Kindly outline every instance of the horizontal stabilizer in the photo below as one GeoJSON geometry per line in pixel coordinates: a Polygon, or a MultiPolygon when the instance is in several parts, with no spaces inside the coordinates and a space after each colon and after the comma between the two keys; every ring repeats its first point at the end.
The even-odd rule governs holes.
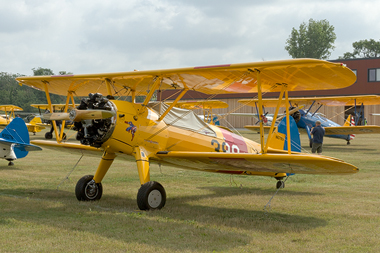
{"type": "Polygon", "coordinates": [[[18,149],[22,151],[37,151],[42,150],[42,148],[32,144],[29,144],[17,142],[13,142],[8,140],[4,140],[0,139],[0,143],[4,145],[11,146],[13,145],[13,147],[18,149]]]}
{"type": "Polygon", "coordinates": [[[224,170],[231,171],[264,172],[287,173],[312,174],[349,174],[358,172],[358,168],[353,165],[336,158],[318,155],[302,154],[260,154],[238,153],[197,152],[167,151],[169,152],[158,152],[156,155],[167,162],[196,169],[220,172],[224,170]]]}
{"type": "Polygon", "coordinates": [[[371,125],[368,125],[364,126],[350,126],[330,127],[324,127],[325,131],[325,135],[337,135],[356,134],[376,134],[380,133],[380,126],[371,125]]]}

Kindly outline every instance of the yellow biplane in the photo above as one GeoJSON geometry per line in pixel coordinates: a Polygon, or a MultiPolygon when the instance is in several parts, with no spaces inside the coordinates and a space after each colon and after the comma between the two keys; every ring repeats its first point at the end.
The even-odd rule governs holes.
{"type": "MultiPolygon", "coordinates": [[[[16,116],[15,117],[15,112],[19,111],[23,111],[24,110],[20,107],[12,105],[0,105],[0,111],[4,111],[6,113],[0,116],[0,128],[3,128],[7,126],[16,116]]],[[[46,128],[41,124],[42,122],[40,118],[36,117],[34,117],[30,122],[26,124],[28,131],[28,132],[32,132],[34,135],[36,132],[40,132],[43,128],[44,130],[46,128]]]]}
{"type": "Polygon", "coordinates": [[[343,65],[314,59],[296,59],[290,60],[208,66],[175,69],[140,71],[115,73],[60,76],[44,76],[20,77],[16,79],[20,85],[25,85],[45,91],[50,108],[52,110],[49,93],[67,96],[66,104],[74,103],[74,96],[83,96],[80,105],[66,114],[61,114],[56,119],[73,119],[77,133],[76,139],[82,144],[62,142],[62,132],[59,136],[55,126],[57,142],[39,140],[32,142],[45,147],[56,148],[101,156],[101,161],[94,175],[83,176],[78,182],[75,191],[77,199],[81,201],[97,200],[101,198],[103,190],[102,181],[116,156],[132,158],[136,163],[141,185],[137,197],[137,203],[140,210],[159,209],[166,204],[166,192],[161,184],[150,179],[150,163],[171,164],[181,168],[223,173],[268,176],[276,178],[278,189],[283,185],[283,178],[289,173],[345,175],[357,172],[357,167],[336,158],[299,153],[299,143],[293,143],[293,137],[299,136],[298,130],[289,114],[289,106],[286,107],[287,115],[283,120],[282,130],[271,131],[266,141],[262,130],[260,136],[260,144],[202,121],[188,110],[174,107],[189,89],[209,94],[226,93],[258,92],[259,104],[262,100],[262,91],[280,91],[277,110],[283,100],[288,104],[288,91],[296,90],[335,89],[347,87],[355,82],[356,78],[355,74],[343,65]],[[171,105],[150,101],[157,90],[178,89],[178,96],[171,105]],[[136,96],[146,95],[143,104],[134,103],[136,96]],[[130,96],[132,102],[122,101],[119,97],[130,96]]]}
{"type": "MultiPolygon", "coordinates": [[[[376,134],[380,133],[380,126],[372,125],[366,125],[364,115],[364,105],[375,105],[380,104],[380,96],[376,95],[362,95],[358,96],[342,96],[320,97],[311,97],[289,98],[289,102],[295,112],[291,113],[300,129],[305,129],[311,142],[311,137],[310,132],[316,121],[320,121],[325,130],[325,136],[327,137],[343,139],[347,141],[348,145],[355,136],[355,134],[376,134]],[[343,126],[342,126],[318,113],[318,110],[323,106],[350,106],[354,108],[355,117],[348,116],[343,126]],[[299,105],[310,105],[307,109],[303,110],[299,105]],[[312,113],[311,109],[315,104],[319,107],[312,113]],[[357,108],[359,104],[361,108],[357,108]]],[[[263,99],[261,104],[265,107],[276,107],[278,100],[276,99],[263,99]]],[[[238,102],[249,106],[256,107],[258,103],[258,99],[243,99],[238,101],[238,102]]],[[[245,126],[245,128],[255,131],[259,131],[259,126],[245,126]]],[[[267,117],[270,123],[272,119],[271,117],[267,117]]],[[[280,106],[285,107],[284,102],[280,106]]]]}

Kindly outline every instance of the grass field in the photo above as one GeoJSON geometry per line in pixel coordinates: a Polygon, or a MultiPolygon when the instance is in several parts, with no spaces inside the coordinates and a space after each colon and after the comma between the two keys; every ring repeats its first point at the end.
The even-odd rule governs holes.
{"type": "MultiPolygon", "coordinates": [[[[272,199],[270,208],[263,209],[275,192],[275,180],[271,178],[247,176],[233,176],[184,170],[173,167],[151,165],[151,179],[159,182],[165,187],[167,194],[166,206],[162,210],[145,212],[137,210],[136,198],[139,182],[135,163],[122,160],[116,160],[103,181],[103,198],[97,202],[80,202],[76,200],[74,190],[77,180],[86,174],[94,174],[100,158],[83,157],[78,166],[66,180],[57,188],[81,156],[46,149],[39,152],[31,152],[26,158],[15,161],[15,165],[8,168],[6,160],[0,160],[0,252],[380,252],[380,200],[379,196],[380,160],[380,135],[359,135],[347,146],[345,141],[325,138],[324,154],[342,159],[359,167],[359,173],[346,176],[328,176],[296,175],[289,178],[285,187],[272,199]]],[[[259,135],[243,132],[247,138],[257,139],[259,135]]],[[[306,136],[302,135],[303,147],[308,151],[306,136]]],[[[43,133],[39,133],[31,138],[42,138],[43,133]]]]}

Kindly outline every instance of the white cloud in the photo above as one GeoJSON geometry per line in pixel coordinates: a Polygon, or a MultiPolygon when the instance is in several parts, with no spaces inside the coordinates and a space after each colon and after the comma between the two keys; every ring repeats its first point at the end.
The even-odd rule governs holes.
{"type": "Polygon", "coordinates": [[[148,0],[122,1],[78,0],[74,1],[54,0],[47,1],[25,0],[0,0],[1,7],[0,14],[0,71],[30,75],[32,68],[41,67],[50,68],[56,73],[61,70],[83,73],[126,71],[136,69],[154,69],[281,59],[290,58],[284,48],[287,39],[293,27],[298,28],[302,22],[307,22],[311,17],[315,20],[327,19],[334,27],[337,35],[336,48],[331,57],[335,59],[351,49],[354,41],[372,38],[376,40],[380,24],[377,12],[378,6],[376,2],[343,1],[337,0],[312,1],[290,0],[255,1],[245,0],[232,1],[222,0],[200,1],[148,0]]]}

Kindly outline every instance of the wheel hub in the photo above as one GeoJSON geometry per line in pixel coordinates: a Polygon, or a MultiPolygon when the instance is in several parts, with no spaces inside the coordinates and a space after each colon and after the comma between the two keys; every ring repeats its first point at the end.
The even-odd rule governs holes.
{"type": "Polygon", "coordinates": [[[162,200],[162,196],[160,192],[161,191],[156,190],[152,190],[149,194],[148,198],[148,202],[149,204],[152,208],[156,208],[161,204],[162,200]]]}

